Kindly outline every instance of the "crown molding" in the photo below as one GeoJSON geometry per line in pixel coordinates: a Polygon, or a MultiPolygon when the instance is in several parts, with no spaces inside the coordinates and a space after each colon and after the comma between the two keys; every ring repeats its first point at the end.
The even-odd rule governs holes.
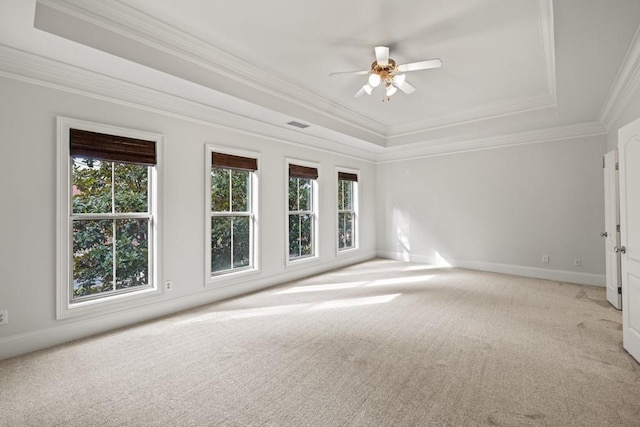
{"type": "Polygon", "coordinates": [[[376,164],[383,164],[429,157],[492,149],[519,145],[539,143],[577,138],[605,135],[607,131],[600,122],[593,121],[530,131],[514,133],[489,137],[469,139],[457,138],[446,138],[427,141],[420,143],[389,147],[384,152],[376,154],[376,164]]]}
{"type": "Polygon", "coordinates": [[[186,99],[70,65],[0,44],[0,76],[33,84],[89,97],[128,107],[135,108],[247,135],[324,152],[341,155],[362,161],[373,162],[375,152],[381,148],[361,141],[363,147],[357,147],[352,143],[343,143],[332,139],[316,136],[304,131],[298,131],[231,112],[202,103],[186,99]]]}
{"type": "Polygon", "coordinates": [[[549,108],[556,108],[556,95],[546,94],[523,99],[503,102],[481,107],[475,109],[458,112],[444,116],[439,117],[397,126],[391,126],[387,140],[390,146],[389,141],[402,138],[419,136],[435,130],[492,119],[497,119],[527,112],[549,108]]]}
{"type": "Polygon", "coordinates": [[[632,40],[617,74],[613,84],[605,101],[599,115],[599,120],[608,131],[611,131],[615,123],[618,119],[631,98],[640,86],[640,26],[639,26],[632,40]]]}
{"type": "Polygon", "coordinates": [[[254,90],[296,106],[312,111],[329,119],[358,129],[384,141],[386,130],[385,126],[377,121],[355,112],[308,90],[299,87],[279,77],[273,72],[255,66],[229,53],[142,12],[120,1],[84,0],[36,0],[36,6],[41,5],[142,44],[230,80],[237,82],[254,90]]]}

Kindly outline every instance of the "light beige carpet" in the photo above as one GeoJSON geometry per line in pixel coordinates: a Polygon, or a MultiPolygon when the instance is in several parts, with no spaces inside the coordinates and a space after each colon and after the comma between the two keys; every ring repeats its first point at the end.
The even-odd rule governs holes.
{"type": "Polygon", "coordinates": [[[430,269],[425,266],[385,260],[376,260],[108,334],[0,362],[0,426],[202,426],[206,425],[255,426],[403,426],[525,426],[529,425],[572,426],[640,425],[640,367],[621,347],[621,314],[605,303],[605,289],[457,269],[430,269]]]}

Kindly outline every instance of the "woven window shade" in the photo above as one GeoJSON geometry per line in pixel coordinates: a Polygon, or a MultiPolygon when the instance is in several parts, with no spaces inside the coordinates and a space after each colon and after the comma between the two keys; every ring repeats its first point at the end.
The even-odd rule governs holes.
{"type": "Polygon", "coordinates": [[[341,180],[352,181],[357,182],[358,180],[358,175],[356,174],[342,172],[338,172],[338,179],[341,180]]]}
{"type": "Polygon", "coordinates": [[[223,153],[213,152],[212,155],[212,163],[213,167],[229,169],[233,169],[255,171],[257,170],[257,159],[227,154],[223,153]]]}
{"type": "Polygon", "coordinates": [[[150,141],[131,138],[76,129],[70,129],[70,155],[73,157],[83,157],[106,161],[129,163],[151,166],[155,165],[157,161],[156,152],[156,145],[154,141],[150,141]]]}
{"type": "Polygon", "coordinates": [[[289,177],[299,178],[318,179],[318,172],[317,168],[301,166],[293,164],[289,164],[289,177]]]}

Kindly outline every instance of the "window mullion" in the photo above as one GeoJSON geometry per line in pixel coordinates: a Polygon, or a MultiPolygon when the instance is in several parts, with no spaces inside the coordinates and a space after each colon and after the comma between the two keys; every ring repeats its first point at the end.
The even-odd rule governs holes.
{"type": "Polygon", "coordinates": [[[115,208],[115,166],[113,162],[111,162],[111,213],[114,214],[116,213],[115,208]]]}
{"type": "Polygon", "coordinates": [[[112,290],[115,291],[116,289],[116,267],[117,269],[116,256],[116,220],[114,217],[112,225],[112,244],[113,256],[112,269],[113,267],[112,276],[112,290]]]}
{"type": "Polygon", "coordinates": [[[234,222],[233,213],[233,193],[232,195],[233,190],[232,179],[233,172],[230,168],[228,171],[228,188],[229,200],[230,224],[230,270],[234,270],[233,259],[233,237],[234,239],[233,230],[233,220],[234,222]]]}
{"type": "Polygon", "coordinates": [[[315,255],[315,243],[316,235],[315,237],[316,222],[315,213],[311,213],[310,216],[310,224],[311,230],[310,228],[311,238],[311,256],[315,255]]]}
{"type": "MultiPolygon", "coordinates": [[[[249,219],[249,242],[253,242],[253,229],[254,225],[253,220],[253,215],[250,214],[248,217],[249,219]]],[[[253,252],[253,246],[251,243],[249,246],[249,265],[254,265],[253,252]]]]}
{"type": "Polygon", "coordinates": [[[229,184],[229,211],[232,212],[233,212],[233,207],[232,203],[233,199],[232,190],[233,192],[232,181],[232,170],[228,170],[228,174],[229,178],[228,182],[229,184]]]}
{"type": "MultiPolygon", "coordinates": [[[[68,250],[67,254],[68,258],[67,263],[67,267],[70,273],[66,281],[66,285],[68,297],[68,302],[71,303],[74,297],[74,283],[75,281],[73,271],[74,244],[74,219],[70,217],[69,224],[70,227],[68,231],[67,237],[69,240],[68,250]]],[[[71,200],[72,196],[69,197],[71,200]]],[[[71,209],[73,208],[71,205],[71,209]]]]}
{"type": "Polygon", "coordinates": [[[300,214],[298,214],[298,243],[299,241],[298,250],[298,256],[302,256],[302,224],[301,226],[302,220],[301,222],[302,215],[300,214]]]}
{"type": "Polygon", "coordinates": [[[247,174],[247,178],[246,187],[248,187],[247,198],[247,212],[252,212],[253,210],[253,191],[252,178],[252,174],[247,174]]]}
{"type": "Polygon", "coordinates": [[[234,218],[235,217],[231,216],[231,221],[230,228],[231,226],[230,233],[231,237],[230,246],[230,262],[231,270],[235,269],[234,268],[234,264],[233,259],[234,261],[234,226],[233,228],[234,222],[234,218]]]}
{"type": "Polygon", "coordinates": [[[116,291],[116,269],[117,265],[116,260],[117,260],[116,253],[116,219],[115,217],[116,213],[115,190],[115,163],[111,161],[111,208],[112,212],[111,212],[114,217],[112,221],[112,252],[113,250],[112,259],[112,291],[116,291]]]}

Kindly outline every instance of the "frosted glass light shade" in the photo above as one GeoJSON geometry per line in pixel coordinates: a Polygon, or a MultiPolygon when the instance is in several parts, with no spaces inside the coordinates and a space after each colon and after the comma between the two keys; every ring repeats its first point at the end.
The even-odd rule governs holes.
{"type": "Polygon", "coordinates": [[[398,86],[402,86],[402,84],[404,84],[406,76],[404,75],[406,74],[398,74],[393,77],[393,82],[398,86]]]}
{"type": "Polygon", "coordinates": [[[368,80],[369,85],[372,87],[376,87],[380,84],[381,80],[381,78],[379,75],[375,74],[370,74],[368,80]]]}
{"type": "Polygon", "coordinates": [[[397,90],[397,88],[395,86],[391,85],[386,88],[386,96],[392,96],[397,90]]]}

